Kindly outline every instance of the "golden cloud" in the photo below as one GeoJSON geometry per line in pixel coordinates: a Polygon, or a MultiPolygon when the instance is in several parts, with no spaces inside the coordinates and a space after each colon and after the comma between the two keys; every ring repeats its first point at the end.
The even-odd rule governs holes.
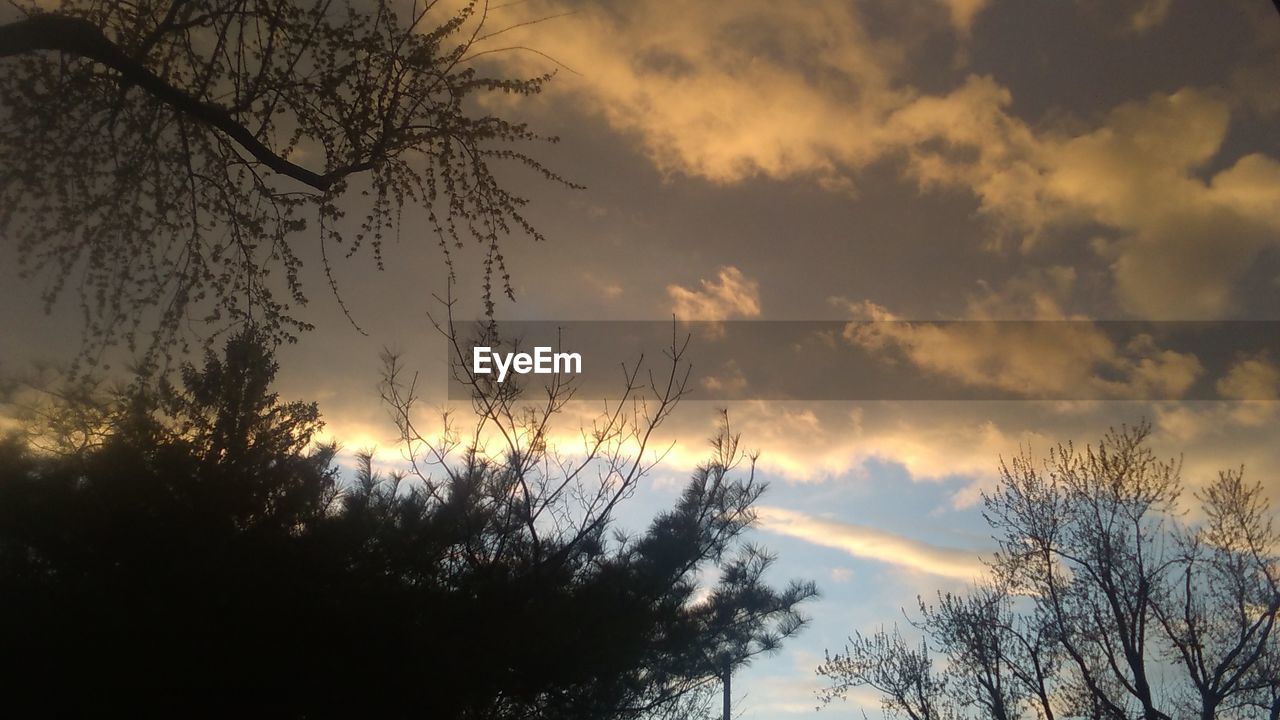
{"type": "Polygon", "coordinates": [[[684,321],[695,320],[721,321],[733,318],[751,318],[760,316],[759,285],[755,280],[747,277],[735,266],[720,267],[714,280],[701,279],[699,289],[691,290],[678,285],[669,285],[667,290],[672,303],[672,310],[677,319],[684,321]]]}
{"type": "MultiPolygon", "coordinates": [[[[657,0],[644,0],[615,6],[583,6],[570,16],[501,34],[501,43],[538,48],[578,73],[555,82],[552,92],[568,95],[638,141],[659,169],[727,184],[761,176],[775,179],[814,178],[824,187],[847,189],[870,164],[897,157],[905,174],[920,187],[972,193],[994,226],[993,248],[1011,238],[1028,251],[1063,227],[1105,226],[1112,241],[1098,244],[1111,268],[1117,299],[1124,310],[1150,319],[1222,318],[1237,310],[1231,286],[1263,249],[1280,237],[1280,163],[1262,154],[1247,154],[1206,179],[1201,170],[1222,151],[1232,107],[1221,94],[1188,88],[1120,105],[1082,130],[1034,126],[1011,114],[1012,94],[993,77],[971,75],[948,93],[926,94],[904,80],[913,38],[872,36],[855,6],[847,3],[780,3],[763,1],[681,4],[678,14],[657,0]]],[[[953,30],[963,31],[987,4],[980,0],[950,0],[944,4],[953,30]]],[[[1132,12],[1134,27],[1153,27],[1165,13],[1167,3],[1151,0],[1132,12]]],[[[528,2],[511,22],[556,15],[570,5],[528,2]]],[[[546,69],[546,60],[535,53],[497,54],[526,72],[546,69]]]]}
{"type": "Polygon", "coordinates": [[[1056,266],[1019,275],[997,290],[986,286],[984,294],[971,298],[962,319],[977,321],[968,323],[904,322],[890,310],[869,301],[855,302],[833,297],[832,302],[848,311],[854,321],[847,325],[842,337],[849,343],[893,360],[900,356],[927,373],[975,387],[1002,390],[1030,398],[1083,396],[1102,398],[1135,399],[1154,396],[1179,396],[1188,390],[1204,370],[1196,355],[1164,350],[1148,335],[1136,335],[1121,345],[1096,324],[1062,310],[1072,292],[1076,275],[1071,268],[1056,266]],[[1036,322],[999,322],[1007,320],[1024,320],[1036,322]]]}
{"type": "Polygon", "coordinates": [[[977,580],[988,573],[977,552],[936,546],[874,528],[816,517],[792,510],[769,506],[756,508],[760,527],[766,531],[798,538],[811,543],[844,551],[856,557],[887,563],[917,571],[965,581],[977,580]]]}

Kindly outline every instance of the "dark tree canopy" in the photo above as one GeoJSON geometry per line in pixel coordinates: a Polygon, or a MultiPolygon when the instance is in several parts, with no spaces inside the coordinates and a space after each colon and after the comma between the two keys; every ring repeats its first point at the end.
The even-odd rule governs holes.
{"type": "Polygon", "coordinates": [[[171,692],[264,690],[287,698],[288,715],[327,714],[336,699],[393,706],[393,714],[451,718],[690,718],[724,666],[739,667],[801,629],[798,605],[815,594],[809,583],[776,590],[764,582],[769,554],[741,542],[762,489],[726,429],[675,505],[635,536],[617,534],[612,503],[591,506],[591,497],[613,498],[615,476],[601,496],[570,493],[573,503],[521,492],[535,477],[513,454],[483,454],[473,445],[424,483],[413,476],[379,474],[364,456],[352,482],[342,483],[336,471],[333,447],[313,444],[320,422],[314,404],[282,402],[268,389],[276,367],[258,339],[240,335],[229,342],[224,357],[184,371],[182,388],[127,393],[96,413],[76,412],[68,423],[42,425],[44,432],[76,426],[75,418],[112,418],[110,427],[86,434],[97,441],[51,443],[67,453],[43,452],[15,438],[0,446],[0,639],[19,679],[58,679],[77,687],[152,687],[171,692]],[[531,520],[524,507],[578,508],[578,514],[531,520]],[[699,573],[717,567],[720,580],[699,600],[699,573]]]}
{"type": "Polygon", "coordinates": [[[423,207],[429,228],[413,228],[414,236],[435,237],[449,263],[451,251],[473,240],[484,248],[483,289],[490,310],[495,296],[512,293],[499,241],[513,232],[540,237],[521,212],[525,201],[498,182],[490,166],[496,161],[519,162],[551,180],[562,181],[521,149],[539,137],[524,126],[487,113],[475,100],[488,93],[536,94],[547,77],[519,80],[485,77],[472,61],[492,51],[472,49],[494,33],[487,1],[470,0],[454,14],[435,0],[65,0],[52,12],[39,2],[18,2],[16,19],[0,26],[0,234],[13,243],[22,272],[42,278],[47,306],[69,290],[78,295],[88,335],[88,355],[117,340],[155,353],[202,324],[251,321],[282,338],[308,326],[295,312],[304,302],[299,241],[318,244],[322,267],[336,294],[329,260],[367,248],[380,267],[384,240],[398,233],[402,209],[423,207]]]}

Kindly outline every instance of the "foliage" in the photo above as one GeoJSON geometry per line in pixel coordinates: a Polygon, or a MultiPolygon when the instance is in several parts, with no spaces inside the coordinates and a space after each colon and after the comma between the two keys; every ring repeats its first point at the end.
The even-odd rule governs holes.
{"type": "Polygon", "coordinates": [[[477,443],[464,444],[456,457],[440,456],[435,475],[380,474],[365,453],[351,482],[339,482],[333,447],[314,444],[320,421],[314,404],[282,402],[268,390],[276,368],[259,337],[241,335],[228,342],[225,358],[185,369],[182,387],[118,396],[115,410],[76,416],[117,418],[93,443],[63,454],[41,452],[15,437],[0,453],[0,637],[24,679],[59,678],[78,687],[155,687],[184,693],[202,687],[234,691],[265,690],[287,699],[286,715],[324,714],[335,698],[369,703],[371,714],[419,714],[450,718],[670,718],[699,716],[724,664],[734,668],[775,647],[805,624],[797,606],[815,593],[808,583],[775,590],[763,578],[772,558],[741,540],[762,491],[727,425],[676,503],[633,537],[616,530],[613,511],[645,473],[641,463],[629,480],[606,474],[599,493],[586,494],[585,472],[557,498],[550,483],[536,482],[524,452],[487,453],[477,443]],[[714,567],[720,580],[701,597],[699,577],[714,567]]]}
{"type": "Polygon", "coordinates": [[[484,299],[492,311],[495,293],[512,293],[499,242],[512,231],[541,238],[522,213],[525,200],[497,181],[494,162],[514,161],[556,182],[564,182],[521,149],[540,138],[525,126],[480,110],[479,100],[491,93],[536,94],[548,77],[520,80],[485,77],[472,62],[487,52],[472,48],[501,30],[486,29],[491,10],[485,0],[471,0],[451,9],[436,0],[143,0],[132,2],[64,0],[52,12],[36,1],[14,5],[21,17],[0,27],[0,233],[14,242],[23,274],[44,277],[44,302],[50,308],[68,288],[78,293],[88,335],[87,360],[116,340],[147,349],[146,359],[154,363],[193,327],[251,322],[280,339],[309,327],[295,312],[304,303],[302,259],[318,249],[325,274],[336,293],[329,257],[340,245],[347,257],[367,247],[380,268],[384,241],[397,233],[404,208],[420,206],[451,268],[450,252],[472,239],[484,247],[484,299]],[[304,252],[300,234],[310,226],[318,248],[304,252]],[[352,229],[343,220],[349,211],[361,217],[352,229]]]}

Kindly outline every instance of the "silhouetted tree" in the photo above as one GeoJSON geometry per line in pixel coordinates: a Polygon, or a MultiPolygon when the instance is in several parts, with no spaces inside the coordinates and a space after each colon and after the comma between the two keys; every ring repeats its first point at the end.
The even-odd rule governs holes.
{"type": "Polygon", "coordinates": [[[1042,469],[1028,453],[1001,467],[1001,483],[985,500],[985,515],[1000,549],[990,562],[991,577],[968,596],[940,595],[937,605],[920,604],[921,619],[914,623],[925,637],[919,653],[887,633],[856,640],[818,669],[833,683],[823,696],[829,701],[862,684],[881,689],[887,708],[913,718],[1032,718],[1079,717],[1157,720],[1173,718],[1249,718],[1278,711],[1274,629],[1280,606],[1280,539],[1261,486],[1244,482],[1242,471],[1225,471],[1198,496],[1203,520],[1192,526],[1182,521],[1180,463],[1159,460],[1147,446],[1148,424],[1108,433],[1097,446],[1079,451],[1069,444],[1055,448],[1042,469]],[[930,646],[948,662],[935,669],[927,655],[930,646]],[[899,687],[917,691],[909,698],[899,687]]]}
{"type": "MultiPolygon", "coordinates": [[[[725,661],[735,667],[775,648],[805,624],[797,606],[815,593],[810,583],[773,590],[763,579],[772,557],[741,541],[762,488],[727,425],[673,508],[658,515],[643,533],[629,537],[615,529],[614,510],[650,465],[623,455],[634,435],[632,422],[596,427],[607,464],[588,464],[564,487],[541,481],[522,452],[487,452],[480,440],[464,443],[457,457],[438,455],[437,474],[380,474],[366,453],[349,482],[339,481],[333,447],[314,444],[320,420],[314,404],[282,402],[268,389],[276,368],[259,335],[239,335],[228,343],[224,358],[185,368],[181,387],[117,395],[112,411],[76,416],[112,418],[98,441],[61,454],[42,451],[15,437],[0,452],[0,643],[21,679],[56,678],[79,687],[154,687],[170,692],[206,688],[267,691],[288,698],[287,715],[326,714],[337,700],[366,702],[365,714],[469,718],[696,718],[725,661]],[[714,566],[718,582],[699,596],[699,574],[714,566]],[[630,475],[594,474],[605,467],[636,467],[630,475]]],[[[388,377],[387,397],[407,399],[402,386],[388,377]]],[[[534,452],[556,453],[545,435],[534,452]]]]}
{"type": "MultiPolygon", "coordinates": [[[[682,361],[686,346],[674,334],[662,372],[648,372],[642,359],[622,372],[622,392],[576,434],[579,446],[571,449],[553,436],[556,420],[575,397],[573,381],[554,374],[532,399],[528,388],[510,377],[504,384],[472,372],[469,347],[455,331],[450,300],[447,321],[438,327],[449,341],[454,379],[470,392],[473,424],[465,427],[452,416],[433,434],[419,429],[415,383],[396,356],[387,354],[382,394],[399,429],[409,472],[385,479],[382,497],[409,504],[434,519],[443,508],[467,528],[456,532],[444,568],[462,578],[480,577],[518,584],[492,596],[510,605],[496,612],[514,624],[499,624],[489,653],[514,675],[564,673],[556,683],[568,689],[557,696],[541,692],[542,683],[521,679],[524,694],[505,696],[489,687],[472,699],[499,717],[644,717],[669,711],[717,682],[725,667],[737,668],[774,649],[805,624],[796,607],[817,592],[811,583],[795,583],[776,591],[763,582],[773,556],[739,539],[755,517],[750,507],[765,489],[754,478],[754,457],[743,453],[725,415],[709,461],[698,468],[675,508],[659,515],[644,534],[633,537],[613,532],[613,513],[663,457],[650,449],[654,433],[685,393],[688,366],[682,361]],[[718,582],[702,600],[697,597],[699,573],[708,565],[718,568],[718,582]],[[574,658],[573,662],[544,663],[547,650],[552,658],[574,658]],[[408,494],[396,490],[409,479],[416,481],[408,494]],[[733,477],[742,465],[746,477],[733,477]]],[[[475,344],[503,346],[496,325],[483,324],[475,344]]]]}
{"type": "MultiPolygon", "coordinates": [[[[272,663],[293,657],[320,640],[301,620],[315,604],[308,596],[324,590],[309,572],[299,533],[324,519],[336,493],[333,447],[311,447],[320,424],[314,404],[282,403],[265,389],[276,369],[255,338],[243,335],[228,343],[224,361],[210,358],[203,369],[188,368],[182,392],[135,392],[110,399],[112,424],[99,430],[103,440],[79,452],[60,455],[39,453],[18,437],[6,443],[0,463],[0,574],[4,590],[0,621],[10,668],[18,663],[29,676],[91,687],[267,684],[281,672],[272,663]]],[[[313,611],[307,618],[319,632],[328,621],[313,611]]]]}
{"type": "Polygon", "coordinates": [[[824,706],[844,697],[850,689],[866,686],[881,694],[883,709],[916,720],[936,720],[952,717],[945,709],[945,685],[933,667],[927,643],[914,646],[896,629],[880,630],[870,635],[856,633],[848,640],[843,653],[828,653],[816,672],[832,680],[832,685],[818,694],[824,706]]]}
{"type": "Polygon", "coordinates": [[[1264,707],[1274,718],[1279,711],[1280,679],[1271,667],[1277,652],[1276,620],[1280,604],[1280,570],[1276,555],[1280,541],[1261,485],[1245,482],[1242,469],[1225,471],[1199,495],[1207,519],[1198,529],[1178,534],[1170,582],[1174,591],[1157,595],[1153,611],[1191,686],[1178,709],[1205,720],[1240,712],[1245,707],[1264,707]]]}
{"type": "Polygon", "coordinates": [[[0,25],[0,233],[13,242],[24,274],[44,276],[47,306],[71,286],[79,294],[92,350],[123,338],[132,347],[149,328],[159,331],[145,349],[165,353],[180,329],[199,321],[252,320],[278,337],[306,327],[291,307],[304,303],[298,234],[311,224],[330,285],[329,252],[351,255],[366,245],[381,268],[383,240],[398,233],[401,210],[415,204],[425,209],[428,231],[449,261],[451,250],[473,240],[484,248],[484,296],[491,309],[494,293],[512,293],[499,242],[511,231],[541,237],[521,213],[524,202],[494,176],[494,161],[513,161],[557,182],[562,180],[523,152],[534,132],[479,108],[486,93],[536,94],[547,77],[519,80],[485,77],[473,65],[480,56],[504,49],[484,45],[503,28],[493,29],[488,0],[446,5],[435,0],[144,0],[129,3],[69,0],[51,5],[33,1],[10,3],[10,21],[0,25]],[[345,215],[361,219],[345,228],[345,215]]]}

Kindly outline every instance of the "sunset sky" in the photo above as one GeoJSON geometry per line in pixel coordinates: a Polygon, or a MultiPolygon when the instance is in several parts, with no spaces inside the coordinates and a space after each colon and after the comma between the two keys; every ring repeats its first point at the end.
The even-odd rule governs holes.
{"type": "MultiPolygon", "coordinates": [[[[744,367],[701,364],[693,346],[694,383],[734,382],[742,401],[688,402],[661,431],[672,451],[622,514],[632,530],[678,497],[683,479],[702,456],[722,405],[770,484],[752,539],[778,553],[775,579],[814,578],[824,594],[806,608],[814,623],[777,655],[759,660],[734,681],[735,706],[750,720],[812,715],[823,649],[840,650],[850,632],[900,623],[917,596],[966,588],[992,546],[980,513],[980,492],[992,486],[1000,458],[1070,440],[1093,441],[1109,426],[1149,419],[1160,454],[1184,457],[1184,479],[1192,489],[1225,468],[1242,465],[1280,501],[1280,355],[1247,348],[1214,348],[1214,360],[1156,337],[1118,341],[1085,321],[1280,321],[1280,17],[1270,0],[887,0],[721,2],[519,0],[493,4],[485,43],[487,70],[522,76],[557,71],[546,92],[536,98],[495,98],[493,108],[561,141],[529,151],[585,190],[557,187],[513,166],[503,177],[530,197],[529,216],[548,241],[511,238],[504,248],[517,299],[497,305],[502,320],[708,320],[713,321],[1030,320],[1047,322],[978,334],[900,323],[834,338],[932,383],[968,391],[973,400],[751,400],[754,380],[744,367]],[[1062,399],[1067,385],[1098,392],[1062,399]]],[[[448,276],[420,209],[406,210],[401,237],[380,274],[365,255],[337,265],[337,281],[363,336],[344,318],[315,262],[304,275],[311,301],[302,316],[319,327],[281,355],[283,396],[319,400],[331,433],[350,451],[376,445],[388,466],[400,458],[375,389],[380,347],[398,348],[421,373],[432,402],[445,401],[444,351],[426,316],[448,276]]],[[[71,300],[45,316],[37,284],[18,282],[8,264],[0,266],[1,371],[65,358],[78,347],[79,320],[71,300]]],[[[458,257],[460,315],[473,318],[480,308],[478,256],[469,250],[458,257]]],[[[822,715],[880,717],[875,697],[858,695],[822,715]]],[[[565,417],[563,441],[570,452],[578,415],[598,407],[584,403],[565,417]]],[[[304,259],[318,252],[298,237],[304,259]]],[[[798,353],[793,372],[809,373],[798,353]]]]}

